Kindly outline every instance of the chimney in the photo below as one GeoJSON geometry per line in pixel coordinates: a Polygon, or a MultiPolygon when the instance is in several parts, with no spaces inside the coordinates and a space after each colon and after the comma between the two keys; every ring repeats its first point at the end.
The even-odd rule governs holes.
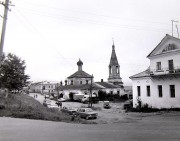
{"type": "Polygon", "coordinates": [[[65,80],[65,85],[67,85],[67,80],[65,80]]]}
{"type": "Polygon", "coordinates": [[[103,82],[103,79],[101,79],[101,82],[103,82]]]}

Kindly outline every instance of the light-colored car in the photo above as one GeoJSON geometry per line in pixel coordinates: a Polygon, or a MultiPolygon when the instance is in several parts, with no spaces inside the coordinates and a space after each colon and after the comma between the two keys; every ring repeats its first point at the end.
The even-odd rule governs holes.
{"type": "Polygon", "coordinates": [[[67,101],[67,100],[63,98],[59,98],[58,101],[63,102],[67,101]]]}
{"type": "Polygon", "coordinates": [[[70,107],[65,107],[65,106],[60,110],[63,112],[67,113],[71,115],[73,115],[77,114],[76,110],[74,108],[70,107]]]}
{"type": "Polygon", "coordinates": [[[49,99],[50,97],[47,93],[45,96],[45,99],[49,99]]]}
{"type": "Polygon", "coordinates": [[[98,113],[93,111],[91,108],[79,108],[78,110],[77,108],[77,113],[81,118],[90,119],[91,118],[92,119],[96,119],[98,115],[98,113]]]}

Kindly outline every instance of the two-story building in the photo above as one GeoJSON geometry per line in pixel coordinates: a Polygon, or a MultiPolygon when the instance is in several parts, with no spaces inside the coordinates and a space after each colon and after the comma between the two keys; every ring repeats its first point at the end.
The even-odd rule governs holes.
{"type": "Polygon", "coordinates": [[[30,92],[40,93],[44,94],[48,94],[57,93],[57,90],[58,82],[52,82],[46,81],[42,81],[40,82],[32,83],[30,86],[30,92]]]}
{"type": "Polygon", "coordinates": [[[155,108],[180,108],[180,39],[171,36],[167,34],[162,40],[147,57],[150,61],[150,67],[146,70],[130,77],[132,79],[133,85],[133,107],[136,107],[138,104],[138,100],[140,100],[143,104],[147,104],[155,108]]]}

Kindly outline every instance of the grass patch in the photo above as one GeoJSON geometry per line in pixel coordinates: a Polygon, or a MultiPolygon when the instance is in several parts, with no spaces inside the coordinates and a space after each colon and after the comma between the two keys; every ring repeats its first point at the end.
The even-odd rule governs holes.
{"type": "Polygon", "coordinates": [[[81,123],[82,122],[81,119],[76,119],[72,121],[72,117],[70,115],[63,113],[57,109],[53,109],[45,107],[39,102],[35,100],[27,95],[21,94],[10,94],[6,99],[5,96],[6,95],[0,94],[0,116],[12,117],[19,118],[35,119],[39,120],[43,120],[58,121],[70,122],[77,123],[75,122],[81,123]]]}

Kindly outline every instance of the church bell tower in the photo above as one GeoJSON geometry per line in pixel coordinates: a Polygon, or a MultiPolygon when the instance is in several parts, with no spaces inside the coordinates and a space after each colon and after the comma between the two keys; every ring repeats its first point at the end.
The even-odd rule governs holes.
{"type": "Polygon", "coordinates": [[[113,84],[116,85],[121,85],[119,86],[123,85],[122,78],[120,76],[120,66],[118,62],[115,50],[115,46],[113,41],[112,50],[112,52],[109,65],[109,75],[108,82],[113,84]]]}

